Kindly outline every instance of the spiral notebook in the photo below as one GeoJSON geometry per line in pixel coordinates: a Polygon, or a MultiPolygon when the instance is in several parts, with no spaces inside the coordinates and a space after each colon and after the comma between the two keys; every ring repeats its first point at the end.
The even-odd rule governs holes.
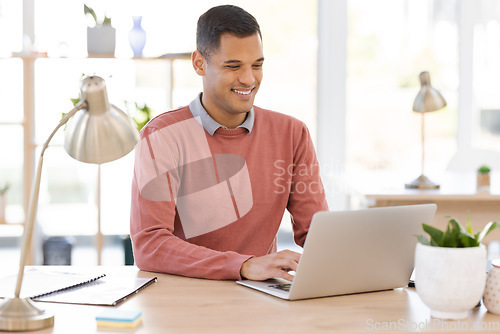
{"type": "Polygon", "coordinates": [[[107,276],[77,287],[42,296],[35,299],[37,301],[76,304],[110,306],[115,306],[136,294],[157,281],[157,277],[147,278],[139,278],[134,276],[112,275],[107,276]]]}
{"type": "MultiPolygon", "coordinates": [[[[138,292],[157,281],[157,277],[147,278],[140,278],[135,275],[108,275],[93,268],[77,267],[39,266],[35,267],[26,267],[21,290],[21,297],[28,297],[36,301],[62,303],[92,305],[114,306],[124,301],[138,292]]],[[[17,279],[17,274],[13,274],[0,279],[0,297],[12,297],[14,294],[15,286],[17,279]]]]}
{"type": "MultiPolygon", "coordinates": [[[[52,266],[44,267],[26,267],[24,273],[21,289],[20,297],[27,297],[35,299],[55,293],[74,288],[93,282],[101,278],[106,276],[103,272],[97,271],[80,270],[64,268],[59,268],[52,266]]],[[[1,278],[0,279],[0,297],[13,297],[17,280],[17,273],[1,278]]]]}

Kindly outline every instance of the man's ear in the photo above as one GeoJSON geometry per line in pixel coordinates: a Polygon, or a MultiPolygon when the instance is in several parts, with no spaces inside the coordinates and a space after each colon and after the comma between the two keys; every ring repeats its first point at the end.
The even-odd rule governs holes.
{"type": "Polygon", "coordinates": [[[204,56],[202,55],[200,51],[197,50],[192,53],[192,64],[195,71],[198,75],[203,76],[205,75],[206,67],[206,62],[204,56]]]}

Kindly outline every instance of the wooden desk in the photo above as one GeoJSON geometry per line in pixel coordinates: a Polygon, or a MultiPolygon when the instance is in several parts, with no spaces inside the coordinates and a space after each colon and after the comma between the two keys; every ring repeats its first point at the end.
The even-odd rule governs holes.
{"type": "MultiPolygon", "coordinates": [[[[404,184],[411,181],[409,177],[406,181],[395,175],[373,174],[369,176],[370,180],[357,181],[359,188],[366,198],[372,200],[371,206],[375,207],[433,203],[437,203],[437,210],[433,224],[438,227],[445,228],[450,216],[456,218],[465,226],[469,214],[475,232],[481,229],[490,221],[500,222],[500,172],[493,173],[491,179],[492,183],[490,192],[476,192],[476,173],[454,173],[450,172],[436,178],[430,178],[442,186],[437,190],[427,190],[405,189],[404,184]],[[360,185],[362,181],[365,185],[360,185]]],[[[495,240],[500,240],[500,229],[496,229],[485,239],[485,243],[495,240]]]]}
{"type": "Polygon", "coordinates": [[[378,332],[398,331],[402,332],[420,329],[430,332],[450,332],[450,328],[466,328],[473,330],[479,326],[500,329],[500,317],[487,312],[484,306],[475,309],[465,321],[442,321],[431,318],[429,310],[422,302],[413,288],[402,288],[388,291],[297,301],[286,301],[238,285],[233,281],[216,281],[197,279],[138,271],[136,267],[104,267],[107,275],[130,275],[140,277],[158,277],[158,281],[118,306],[122,309],[139,309],[143,311],[143,323],[134,329],[108,329],[96,327],[95,317],[104,307],[50,303],[38,303],[55,314],[55,327],[33,332],[38,334],[53,333],[136,333],[140,334],[173,333],[311,333],[351,333],[371,331],[378,332]]]}

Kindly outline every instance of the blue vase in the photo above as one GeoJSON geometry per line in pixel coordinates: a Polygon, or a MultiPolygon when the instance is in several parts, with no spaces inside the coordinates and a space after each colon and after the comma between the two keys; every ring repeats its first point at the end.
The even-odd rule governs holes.
{"type": "Polygon", "coordinates": [[[129,33],[129,42],[134,54],[134,57],[141,57],[146,41],[146,34],[145,30],[141,27],[142,16],[133,16],[133,20],[134,24],[132,28],[129,33]]]}

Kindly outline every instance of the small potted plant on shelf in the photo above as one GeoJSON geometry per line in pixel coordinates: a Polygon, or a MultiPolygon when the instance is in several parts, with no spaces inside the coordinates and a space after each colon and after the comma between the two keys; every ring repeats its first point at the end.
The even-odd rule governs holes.
{"type": "Polygon", "coordinates": [[[4,183],[6,184],[0,185],[0,224],[2,224],[6,223],[5,213],[6,205],[6,194],[10,186],[8,183],[4,183]]]}
{"type": "Polygon", "coordinates": [[[84,12],[89,22],[91,22],[87,28],[87,49],[89,56],[96,55],[114,56],[116,39],[116,30],[111,24],[111,18],[105,15],[98,16],[92,8],[84,4],[84,12]]]}
{"type": "Polygon", "coordinates": [[[483,165],[478,168],[477,173],[477,190],[480,191],[489,191],[490,187],[490,174],[491,170],[487,165],[483,165]]]}
{"type": "Polygon", "coordinates": [[[481,243],[486,235],[499,226],[497,222],[489,222],[482,231],[473,234],[470,217],[467,218],[467,227],[463,228],[457,220],[451,217],[445,231],[426,224],[422,225],[425,232],[430,236],[430,240],[425,236],[421,235],[417,236],[419,242],[416,247],[415,262],[415,284],[417,292],[422,300],[431,310],[431,316],[436,318],[451,319],[462,319],[467,317],[468,311],[474,308],[480,301],[484,291],[486,279],[486,247],[481,243]]]}

